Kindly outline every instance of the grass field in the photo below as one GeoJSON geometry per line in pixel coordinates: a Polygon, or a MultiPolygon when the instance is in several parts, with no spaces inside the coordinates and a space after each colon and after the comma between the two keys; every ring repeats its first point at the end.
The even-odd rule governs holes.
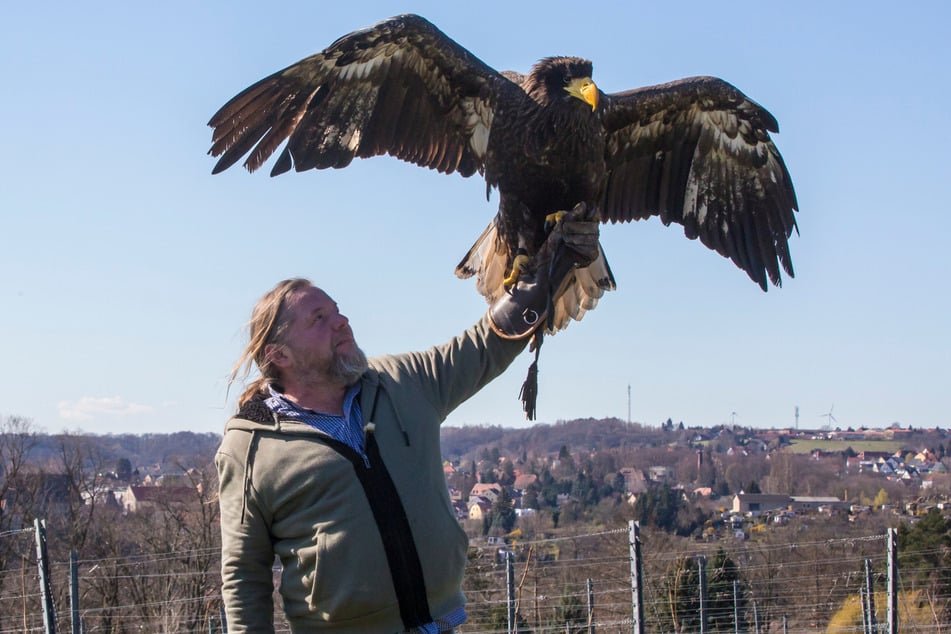
{"type": "Polygon", "coordinates": [[[809,439],[793,439],[791,443],[791,450],[795,453],[808,453],[816,449],[826,452],[845,451],[849,446],[857,453],[864,451],[886,452],[893,453],[903,448],[902,442],[894,440],[831,440],[809,439]]]}

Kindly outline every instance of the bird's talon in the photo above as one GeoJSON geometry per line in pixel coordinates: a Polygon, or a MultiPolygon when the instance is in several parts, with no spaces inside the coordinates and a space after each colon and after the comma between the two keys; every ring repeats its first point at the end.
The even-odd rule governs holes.
{"type": "Polygon", "coordinates": [[[545,227],[546,231],[549,231],[557,225],[563,218],[567,212],[565,211],[558,211],[546,215],[545,220],[545,227]]]}
{"type": "Polygon", "coordinates": [[[511,271],[503,281],[503,285],[507,288],[514,287],[525,268],[530,260],[528,256],[520,253],[513,258],[512,267],[511,271]]]}

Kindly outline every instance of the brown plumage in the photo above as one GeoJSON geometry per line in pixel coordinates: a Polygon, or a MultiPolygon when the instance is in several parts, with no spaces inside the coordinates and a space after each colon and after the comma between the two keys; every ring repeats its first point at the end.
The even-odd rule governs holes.
{"type": "MultiPolygon", "coordinates": [[[[503,289],[503,281],[519,248],[532,255],[545,238],[544,216],[583,202],[598,209],[603,222],[624,222],[653,216],[683,225],[685,234],[733,261],[763,289],[781,283],[781,269],[793,277],[787,240],[795,227],[796,199],[787,169],[768,133],[779,131],[774,117],[731,85],[717,78],[699,77],[613,94],[602,93],[590,82],[592,62],[571,56],[541,59],[527,75],[493,70],[421,17],[405,14],[344,36],[328,48],[254,84],[225,104],[208,122],[214,129],[211,156],[220,157],[213,172],[220,172],[247,155],[245,166],[254,172],[286,141],[270,173],[344,167],[354,159],[386,154],[445,173],[483,174],[488,190],[499,190],[499,213],[455,270],[460,277],[476,276],[478,290],[491,302],[503,289]]],[[[555,301],[554,331],[594,306],[605,290],[614,289],[614,278],[602,254],[592,265],[575,271],[555,301]]]]}

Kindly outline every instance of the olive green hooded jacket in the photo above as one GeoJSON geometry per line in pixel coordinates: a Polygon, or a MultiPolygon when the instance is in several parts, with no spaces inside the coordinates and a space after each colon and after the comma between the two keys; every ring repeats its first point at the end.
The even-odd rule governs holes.
{"type": "Polygon", "coordinates": [[[455,518],[445,482],[439,442],[440,425],[450,412],[505,370],[526,343],[496,337],[485,317],[471,329],[446,344],[421,352],[374,358],[361,380],[360,404],[366,429],[366,458],[308,425],[274,415],[259,397],[250,401],[228,422],[216,459],[220,484],[223,595],[229,632],[273,632],[274,556],[280,560],[280,594],[293,632],[370,633],[393,634],[445,615],[465,602],[461,589],[467,554],[467,537],[455,518]]]}

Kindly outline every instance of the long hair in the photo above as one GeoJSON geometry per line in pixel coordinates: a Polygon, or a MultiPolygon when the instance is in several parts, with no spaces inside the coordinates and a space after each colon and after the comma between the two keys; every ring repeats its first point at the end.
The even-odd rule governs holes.
{"type": "Polygon", "coordinates": [[[309,279],[302,278],[291,278],[280,282],[263,296],[255,305],[248,325],[249,341],[241,356],[233,366],[229,379],[229,388],[236,379],[246,380],[255,365],[261,375],[248,383],[238,402],[239,408],[267,387],[280,381],[280,371],[267,359],[265,348],[269,344],[282,342],[290,323],[287,298],[296,292],[313,286],[309,279]]]}

